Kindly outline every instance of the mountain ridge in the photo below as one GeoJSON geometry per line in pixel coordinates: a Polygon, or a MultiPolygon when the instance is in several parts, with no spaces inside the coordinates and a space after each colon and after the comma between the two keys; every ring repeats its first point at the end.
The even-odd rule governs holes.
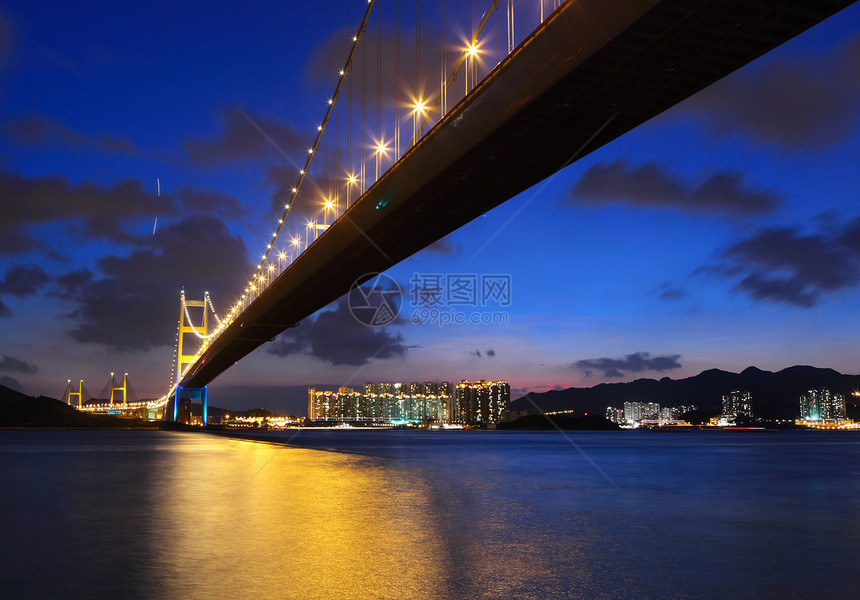
{"type": "Polygon", "coordinates": [[[799,397],[809,389],[826,387],[833,393],[841,393],[845,397],[850,417],[860,418],[860,409],[857,397],[850,395],[860,388],[860,375],[846,375],[830,368],[821,368],[808,365],[795,365],[775,372],[767,371],[751,365],[739,373],[712,368],[690,377],[679,379],[664,377],[660,379],[641,378],[628,382],[601,383],[589,388],[571,388],[528,394],[511,402],[511,411],[537,412],[536,407],[544,411],[571,410],[576,412],[604,414],[608,406],[623,408],[624,402],[657,402],[663,407],[694,405],[705,411],[721,411],[721,396],[735,390],[751,392],[754,416],[769,419],[795,419],[799,414],[799,397]]]}

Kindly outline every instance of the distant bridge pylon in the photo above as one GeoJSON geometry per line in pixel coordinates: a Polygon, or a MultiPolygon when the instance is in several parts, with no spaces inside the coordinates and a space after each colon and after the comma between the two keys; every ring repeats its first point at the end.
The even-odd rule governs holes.
{"type": "Polygon", "coordinates": [[[112,371],[111,375],[110,386],[110,393],[109,404],[112,408],[115,404],[114,399],[114,392],[122,392],[122,406],[127,408],[128,402],[127,394],[128,388],[128,374],[124,372],[122,380],[122,385],[117,385],[115,375],[112,371]]]}
{"type": "Polygon", "coordinates": [[[83,380],[79,380],[78,388],[77,391],[73,391],[71,378],[69,379],[66,394],[66,399],[69,405],[72,405],[72,398],[75,397],[77,398],[77,407],[80,409],[82,406],[83,380]]]}

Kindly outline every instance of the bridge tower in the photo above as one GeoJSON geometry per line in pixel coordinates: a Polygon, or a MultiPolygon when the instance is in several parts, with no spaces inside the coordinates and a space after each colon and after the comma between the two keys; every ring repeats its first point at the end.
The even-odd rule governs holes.
{"type": "Polygon", "coordinates": [[[123,407],[127,407],[127,373],[124,373],[121,387],[116,384],[115,373],[111,372],[110,389],[111,387],[109,405],[114,407],[114,392],[122,392],[122,403],[123,407]]]}
{"type": "Polygon", "coordinates": [[[82,407],[82,398],[83,380],[79,380],[78,390],[73,392],[72,386],[70,378],[68,381],[67,393],[66,395],[68,404],[72,406],[72,397],[77,397],[78,402],[77,407],[80,408],[82,407]]]}
{"type": "Polygon", "coordinates": [[[177,367],[176,378],[177,383],[173,405],[173,421],[178,422],[180,415],[180,408],[183,404],[182,392],[187,392],[189,403],[191,398],[201,400],[202,406],[202,419],[204,427],[208,421],[208,403],[206,387],[200,388],[184,388],[178,384],[182,379],[185,366],[193,363],[197,357],[193,354],[184,354],[185,338],[186,334],[192,334],[205,340],[209,335],[209,326],[207,305],[212,305],[208,292],[205,292],[203,300],[188,300],[185,296],[185,292],[183,287],[180,297],[180,313],[176,369],[177,367]],[[189,308],[202,308],[202,325],[198,328],[192,323],[189,308]]]}

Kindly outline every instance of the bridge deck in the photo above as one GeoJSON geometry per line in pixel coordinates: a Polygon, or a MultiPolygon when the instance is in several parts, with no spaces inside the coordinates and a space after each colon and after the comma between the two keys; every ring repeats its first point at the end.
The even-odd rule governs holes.
{"type": "Polygon", "coordinates": [[[855,1],[849,0],[578,0],[565,4],[463,100],[262,293],[208,348],[182,380],[183,387],[202,387],[254,349],[346,293],[354,281],[366,273],[381,272],[540,181],[575,160],[604,145],[855,1]]]}

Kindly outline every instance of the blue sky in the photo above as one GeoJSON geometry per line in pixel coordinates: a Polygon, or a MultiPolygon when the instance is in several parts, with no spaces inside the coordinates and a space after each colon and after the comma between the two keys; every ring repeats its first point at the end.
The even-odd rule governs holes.
{"type": "MultiPolygon", "coordinates": [[[[407,291],[413,274],[510,274],[512,297],[506,325],[417,326],[406,319],[383,330],[360,331],[337,303],[272,345],[260,349],[215,381],[210,388],[212,403],[234,409],[257,404],[300,411],[303,387],[383,380],[506,378],[518,392],[648,377],[685,377],[711,367],[737,371],[751,365],[772,370],[805,363],[856,374],[860,257],[860,130],[860,7],[855,5],[473,222],[387,272],[407,291]],[[337,329],[354,342],[348,349],[331,342],[337,329]]],[[[308,8],[306,3],[260,2],[251,9],[218,2],[138,7],[88,1],[84,7],[43,2],[0,2],[0,197],[5,221],[0,226],[0,377],[3,383],[36,394],[60,396],[68,379],[83,378],[92,394],[101,391],[111,371],[128,372],[139,397],[163,395],[168,385],[181,286],[194,299],[208,289],[221,312],[235,299],[270,237],[282,174],[301,164],[334,87],[344,45],[363,15],[363,2],[337,2],[330,11],[308,8]]]]}

